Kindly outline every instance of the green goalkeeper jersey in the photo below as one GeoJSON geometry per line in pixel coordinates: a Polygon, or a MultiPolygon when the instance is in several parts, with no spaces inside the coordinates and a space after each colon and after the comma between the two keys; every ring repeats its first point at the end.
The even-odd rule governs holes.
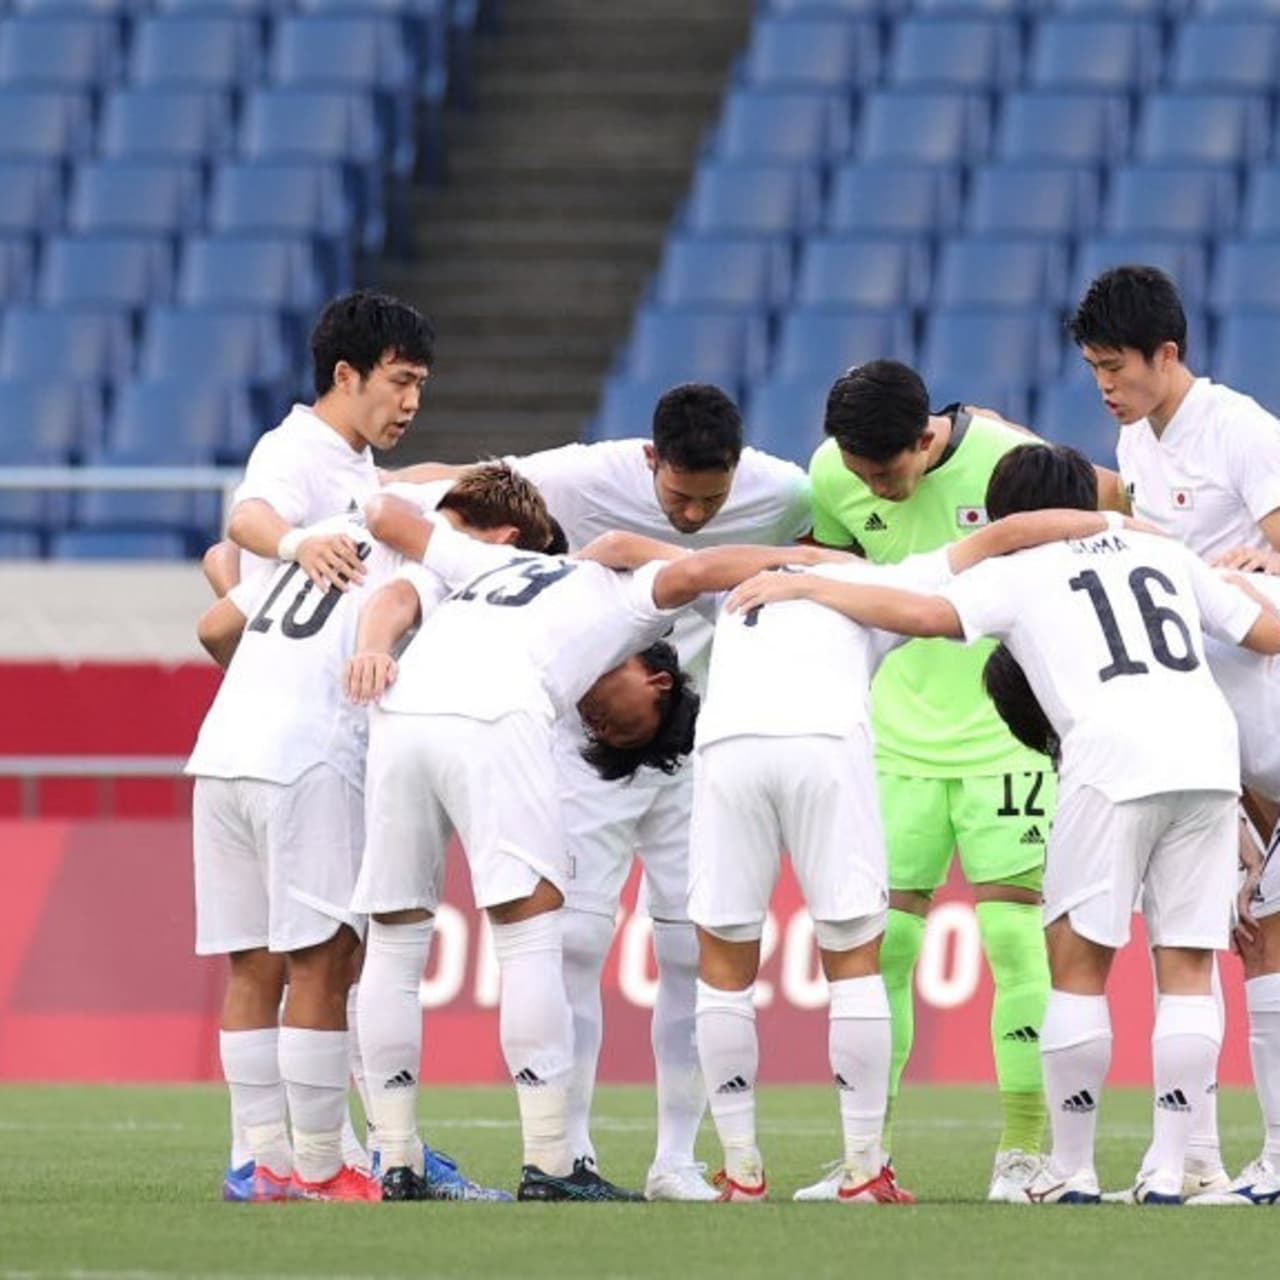
{"type": "MultiPolygon", "coordinates": [[[[949,778],[1043,768],[1044,760],[1022,746],[1008,733],[981,684],[982,669],[994,643],[986,640],[970,646],[936,639],[913,641],[888,655],[872,685],[872,715],[879,766],[883,772],[949,778]]],[[[912,554],[933,551],[985,523],[985,493],[992,470],[1003,453],[1028,442],[1027,436],[997,421],[958,412],[949,453],[924,476],[911,498],[897,502],[879,498],[843,464],[836,441],[828,438],[815,452],[810,464],[815,539],[831,546],[856,545],[872,563],[897,563],[912,554]]]]}

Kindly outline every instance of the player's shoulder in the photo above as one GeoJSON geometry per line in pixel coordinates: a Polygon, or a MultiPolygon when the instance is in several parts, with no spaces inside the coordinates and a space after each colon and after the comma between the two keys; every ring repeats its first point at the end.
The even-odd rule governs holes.
{"type": "Polygon", "coordinates": [[[750,501],[773,500],[782,508],[789,507],[798,501],[807,501],[811,488],[809,475],[795,463],[747,445],[742,451],[735,473],[730,501],[750,501]]]}
{"type": "Polygon", "coordinates": [[[1238,442],[1243,434],[1255,439],[1280,440],[1280,421],[1257,401],[1246,393],[1222,384],[1203,379],[1198,381],[1199,398],[1203,407],[1199,415],[1201,421],[1215,436],[1238,442]]]}
{"type": "Polygon", "coordinates": [[[967,450],[972,453],[980,450],[999,457],[1019,446],[1036,443],[1035,439],[1019,428],[1003,420],[974,413],[969,419],[967,428],[958,446],[961,451],[967,450]]]}

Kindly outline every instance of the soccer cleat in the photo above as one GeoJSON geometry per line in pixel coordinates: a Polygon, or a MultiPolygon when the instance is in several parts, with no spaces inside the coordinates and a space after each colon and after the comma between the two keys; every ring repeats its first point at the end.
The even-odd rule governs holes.
{"type": "Polygon", "coordinates": [[[572,1172],[567,1175],[551,1175],[532,1165],[524,1165],[516,1198],[521,1201],[594,1201],[644,1202],[644,1195],[618,1187],[601,1176],[587,1157],[580,1157],[574,1161],[572,1172]]]}
{"type": "Polygon", "coordinates": [[[255,1166],[255,1162],[251,1159],[238,1168],[228,1165],[224,1173],[222,1196],[223,1200],[229,1202],[246,1202],[252,1200],[255,1166]]]}
{"type": "Polygon", "coordinates": [[[1049,1163],[1045,1162],[1037,1173],[1023,1188],[1023,1199],[1016,1203],[1033,1204],[1096,1204],[1102,1202],[1096,1176],[1092,1171],[1079,1171],[1064,1178],[1052,1172],[1049,1163]]]}
{"type": "Polygon", "coordinates": [[[424,1201],[431,1198],[425,1179],[409,1166],[397,1166],[387,1170],[381,1177],[381,1199],[385,1202],[424,1201]]]}
{"type": "Polygon", "coordinates": [[[339,1202],[376,1202],[382,1199],[382,1189],[380,1183],[370,1175],[344,1164],[332,1178],[317,1182],[306,1182],[294,1173],[291,1185],[291,1194],[294,1199],[339,1202]]]}
{"type": "Polygon", "coordinates": [[[1184,1203],[1189,1203],[1200,1196],[1211,1195],[1230,1189],[1232,1181],[1224,1168],[1220,1166],[1215,1170],[1207,1172],[1184,1169],[1181,1192],[1184,1203]]]}
{"type": "Polygon", "coordinates": [[[1264,1157],[1259,1157],[1243,1169],[1239,1176],[1228,1183],[1227,1187],[1198,1194],[1185,1202],[1192,1206],[1263,1206],[1280,1207],[1280,1173],[1273,1164],[1264,1157]]]}
{"type": "Polygon", "coordinates": [[[652,1201],[706,1202],[718,1200],[718,1192],[705,1179],[706,1164],[692,1163],[686,1165],[660,1166],[656,1164],[649,1169],[646,1179],[644,1192],[645,1200],[652,1201]]]}
{"type": "Polygon", "coordinates": [[[835,1162],[820,1182],[797,1190],[792,1197],[797,1201],[836,1201],[850,1203],[915,1204],[915,1195],[898,1186],[892,1166],[887,1162],[873,1178],[867,1178],[863,1172],[850,1170],[841,1162],[835,1162]]]}
{"type": "Polygon", "coordinates": [[[1140,1205],[1179,1205],[1183,1204],[1182,1187],[1183,1180],[1181,1174],[1156,1170],[1149,1174],[1140,1174],[1133,1188],[1133,1203],[1140,1205]]]}
{"type": "Polygon", "coordinates": [[[511,1193],[502,1189],[485,1187],[471,1180],[460,1171],[455,1160],[441,1152],[435,1150],[424,1144],[424,1181],[427,1194],[423,1198],[435,1200],[506,1202],[515,1200],[511,1193]]]}
{"type": "Polygon", "coordinates": [[[1026,1203],[1025,1189],[1035,1178],[1045,1165],[1045,1156],[1015,1148],[997,1152],[987,1196],[988,1202],[1011,1203],[1026,1203]]]}
{"type": "Polygon", "coordinates": [[[744,1184],[730,1178],[723,1169],[713,1175],[712,1184],[718,1193],[716,1199],[720,1202],[743,1203],[764,1203],[767,1198],[767,1184],[763,1169],[761,1169],[758,1184],[744,1184]]]}
{"type": "Polygon", "coordinates": [[[223,1189],[223,1200],[240,1203],[269,1203],[286,1201],[295,1198],[290,1174],[279,1175],[264,1166],[249,1162],[237,1169],[228,1169],[224,1176],[223,1189]]]}

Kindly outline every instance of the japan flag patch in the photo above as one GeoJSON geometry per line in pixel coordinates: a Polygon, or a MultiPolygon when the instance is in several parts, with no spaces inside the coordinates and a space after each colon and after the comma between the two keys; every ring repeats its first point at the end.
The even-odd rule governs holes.
{"type": "Polygon", "coordinates": [[[1188,510],[1194,508],[1194,490],[1189,488],[1172,488],[1171,493],[1171,501],[1176,510],[1188,510]]]}
{"type": "Polygon", "coordinates": [[[958,527],[966,529],[974,529],[986,526],[989,522],[985,507],[973,507],[961,506],[956,509],[956,521],[958,527]]]}

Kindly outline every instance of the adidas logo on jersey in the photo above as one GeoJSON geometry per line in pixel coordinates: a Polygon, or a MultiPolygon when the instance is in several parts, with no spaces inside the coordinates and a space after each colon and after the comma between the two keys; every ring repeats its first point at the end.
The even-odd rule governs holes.
{"type": "Polygon", "coordinates": [[[1008,1031],[1002,1036],[1002,1040],[1029,1043],[1038,1043],[1039,1037],[1037,1029],[1031,1026],[1025,1026],[1008,1031]]]}
{"type": "Polygon", "coordinates": [[[1180,1089],[1174,1089],[1158,1097],[1156,1101],[1157,1108],[1183,1112],[1191,1111],[1191,1106],[1184,1092],[1180,1089]]]}
{"type": "Polygon", "coordinates": [[[416,1078],[412,1072],[406,1069],[398,1072],[384,1082],[384,1089],[396,1089],[413,1087],[416,1083],[416,1078]]]}
{"type": "Polygon", "coordinates": [[[866,520],[863,527],[865,531],[872,532],[879,532],[886,531],[888,527],[887,524],[878,513],[873,512],[866,520]]]}
{"type": "Polygon", "coordinates": [[[1096,1103],[1091,1094],[1086,1089],[1065,1099],[1062,1105],[1062,1111],[1081,1114],[1091,1112],[1096,1109],[1096,1103]]]}
{"type": "Polygon", "coordinates": [[[1020,843],[1024,845],[1035,844],[1045,844],[1045,838],[1038,825],[1033,824],[1025,830],[1020,839],[1020,843]]]}
{"type": "Polygon", "coordinates": [[[718,1086],[716,1090],[717,1094],[736,1094],[749,1091],[751,1087],[742,1076],[735,1076],[718,1086]]]}
{"type": "Polygon", "coordinates": [[[524,1068],[514,1074],[513,1078],[515,1083],[531,1087],[542,1086],[545,1082],[531,1068],[524,1068]]]}

